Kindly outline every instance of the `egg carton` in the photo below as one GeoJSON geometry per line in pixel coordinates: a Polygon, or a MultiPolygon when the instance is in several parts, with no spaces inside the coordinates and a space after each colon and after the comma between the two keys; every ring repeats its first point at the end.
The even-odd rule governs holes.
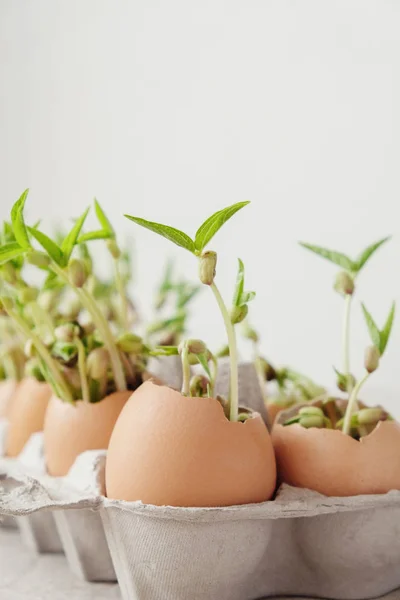
{"type": "MultiPolygon", "coordinates": [[[[86,492],[55,480],[21,481],[21,490],[15,489],[0,497],[0,514],[19,515],[61,510],[68,515],[80,515],[87,531],[91,528],[87,515],[92,511],[101,517],[123,600],[188,600],[254,600],[268,596],[299,595],[338,600],[367,600],[390,592],[400,587],[400,492],[394,491],[381,495],[344,498],[328,498],[311,491],[282,486],[275,500],[258,504],[218,508],[192,508],[160,507],[134,502],[110,500],[99,493],[104,487],[104,453],[89,452],[81,455],[74,467],[76,473],[85,474],[86,492]]],[[[104,547],[90,546],[90,553],[108,564],[104,547]]]]}

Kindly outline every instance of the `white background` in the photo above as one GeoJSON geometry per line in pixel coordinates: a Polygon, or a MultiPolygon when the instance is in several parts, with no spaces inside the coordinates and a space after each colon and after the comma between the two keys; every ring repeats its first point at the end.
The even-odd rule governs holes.
{"type": "MultiPolygon", "coordinates": [[[[367,335],[358,304],[362,298],[381,324],[394,297],[400,299],[399,171],[400,157],[400,4],[392,0],[295,1],[281,0],[158,0],[0,0],[0,218],[7,216],[11,204],[27,186],[31,189],[28,213],[30,222],[42,216],[45,226],[79,214],[95,194],[110,214],[118,231],[135,235],[138,269],[134,292],[148,315],[154,286],[168,252],[181,257],[180,270],[195,279],[197,266],[191,256],[123,219],[124,212],[171,224],[193,233],[202,220],[221,207],[247,198],[253,202],[229,223],[211,247],[219,252],[218,282],[229,300],[235,276],[237,255],[247,266],[247,287],[257,291],[257,299],[251,307],[251,320],[262,332],[263,350],[275,363],[289,363],[328,385],[334,384],[332,364],[340,366],[341,298],[331,291],[335,268],[295,245],[299,238],[356,255],[365,245],[387,234],[395,234],[393,241],[378,253],[360,279],[352,330],[353,371],[360,376],[367,335]]],[[[369,382],[363,396],[388,405],[400,415],[399,370],[400,317],[381,369],[369,382]]],[[[191,331],[214,347],[225,338],[222,323],[210,293],[205,289],[191,322],[191,331]]]]}

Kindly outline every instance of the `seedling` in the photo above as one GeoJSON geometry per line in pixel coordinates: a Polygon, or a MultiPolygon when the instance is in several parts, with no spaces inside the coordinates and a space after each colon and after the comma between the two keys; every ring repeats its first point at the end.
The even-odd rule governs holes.
{"type": "Polygon", "coordinates": [[[334,289],[344,297],[345,303],[342,332],[342,371],[336,370],[338,387],[342,390],[346,391],[350,394],[354,386],[355,381],[350,369],[350,319],[352,299],[355,289],[355,282],[359,275],[375,252],[390,239],[390,235],[370,245],[354,260],[343,253],[321,247],[300,242],[300,245],[343,269],[337,274],[334,285],[334,289]]]}
{"type": "Polygon", "coordinates": [[[235,204],[219,211],[210,216],[198,229],[193,239],[185,233],[173,227],[145,220],[141,218],[125,215],[129,219],[141,226],[150,230],[162,236],[191,253],[199,259],[199,276],[202,283],[210,287],[215,297],[223,318],[228,339],[230,360],[230,409],[229,413],[231,421],[238,421],[238,363],[236,337],[233,323],[245,317],[248,301],[253,297],[251,293],[244,292],[242,284],[242,276],[240,266],[237,285],[236,286],[233,312],[231,315],[226,306],[215,282],[217,254],[211,251],[206,251],[206,247],[217,232],[234,214],[249,203],[248,201],[235,204]]]}

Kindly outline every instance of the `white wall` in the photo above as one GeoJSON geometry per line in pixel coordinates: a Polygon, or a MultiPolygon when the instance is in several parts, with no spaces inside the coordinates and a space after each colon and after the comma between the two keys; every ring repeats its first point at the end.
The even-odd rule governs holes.
{"type": "MultiPolygon", "coordinates": [[[[137,292],[146,311],[155,280],[170,246],[122,219],[125,212],[170,223],[192,232],[213,209],[249,198],[254,203],[229,224],[213,245],[220,255],[218,279],[225,294],[231,295],[238,255],[246,262],[248,286],[259,292],[250,314],[263,333],[263,349],[275,362],[288,362],[330,385],[333,381],[331,364],[339,364],[342,301],[331,290],[335,268],[295,246],[298,238],[354,253],[373,240],[391,232],[397,236],[375,259],[360,280],[359,294],[379,321],[383,321],[392,298],[400,299],[399,170],[400,148],[400,3],[387,0],[335,0],[240,0],[165,1],[91,0],[1,0],[0,5],[0,217],[4,219],[13,201],[26,186],[31,187],[29,217],[44,216],[48,224],[78,214],[95,194],[111,213],[119,230],[134,233],[140,254],[137,292]]],[[[364,396],[388,402],[398,416],[400,319],[380,372],[374,376],[364,396]]],[[[206,289],[193,322],[193,333],[215,344],[223,339],[223,327],[206,289]]],[[[357,304],[354,321],[353,346],[354,371],[361,374],[363,349],[368,339],[357,304]]],[[[196,277],[195,260],[180,250],[183,271],[196,277]]]]}

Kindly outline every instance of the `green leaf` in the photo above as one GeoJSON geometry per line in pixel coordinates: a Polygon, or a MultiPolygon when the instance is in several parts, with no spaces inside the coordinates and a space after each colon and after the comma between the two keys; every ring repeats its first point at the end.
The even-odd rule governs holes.
{"type": "Polygon", "coordinates": [[[79,237],[77,243],[79,244],[83,244],[89,241],[109,239],[114,237],[114,234],[111,232],[109,232],[104,229],[100,230],[98,230],[90,232],[84,234],[79,237]]]}
{"type": "Polygon", "coordinates": [[[89,209],[88,207],[81,216],[75,223],[71,230],[65,238],[62,243],[61,249],[63,253],[63,266],[66,267],[67,266],[74,247],[79,237],[82,228],[86,219],[89,209]]]}
{"type": "Polygon", "coordinates": [[[12,259],[22,255],[26,250],[20,246],[17,242],[10,242],[0,247],[0,264],[4,264],[12,259]]]}
{"type": "Polygon", "coordinates": [[[113,228],[109,220],[105,214],[99,203],[95,197],[94,202],[96,215],[98,219],[99,222],[104,230],[110,234],[109,237],[114,237],[115,233],[113,228]]]}
{"type": "Polygon", "coordinates": [[[58,341],[53,344],[52,351],[52,355],[57,358],[61,359],[63,361],[68,363],[72,359],[77,356],[78,352],[77,346],[72,343],[58,341]]]}
{"type": "Polygon", "coordinates": [[[395,302],[393,302],[388,316],[384,326],[380,333],[380,345],[379,349],[382,356],[387,345],[392,329],[395,313],[395,302]]]}
{"type": "Polygon", "coordinates": [[[197,358],[200,364],[201,364],[209,379],[211,380],[212,378],[211,372],[208,364],[207,357],[205,353],[197,355],[197,358]]]}
{"type": "Polygon", "coordinates": [[[238,211],[250,203],[250,201],[243,201],[245,202],[240,202],[225,208],[215,213],[204,222],[197,231],[194,242],[197,253],[201,253],[220,228],[238,211]]]}
{"type": "Polygon", "coordinates": [[[316,254],[337,265],[350,272],[355,271],[357,266],[349,257],[342,253],[331,250],[321,247],[309,244],[303,242],[299,242],[300,245],[316,254]]]}
{"type": "Polygon", "coordinates": [[[127,215],[123,215],[127,218],[145,228],[158,234],[194,254],[196,249],[194,242],[188,235],[181,231],[172,227],[165,225],[145,220],[140,218],[127,215]]]}
{"type": "Polygon", "coordinates": [[[26,189],[20,197],[15,203],[12,208],[11,213],[11,218],[14,235],[16,240],[22,248],[27,249],[31,247],[27,231],[24,220],[24,207],[29,190],[30,189],[26,189]]]}
{"type": "Polygon", "coordinates": [[[27,227],[30,233],[39,243],[46,251],[49,256],[56,264],[61,265],[63,260],[63,253],[59,246],[45,234],[37,229],[31,227],[27,227]]]}
{"type": "Polygon", "coordinates": [[[250,292],[243,292],[239,301],[239,306],[242,306],[247,304],[251,301],[256,297],[256,292],[252,291],[248,291],[250,292]]]}
{"type": "Polygon", "coordinates": [[[241,297],[243,293],[244,287],[244,281],[245,271],[244,264],[241,259],[238,259],[238,271],[235,286],[233,300],[233,306],[239,306],[241,297]]]}
{"type": "Polygon", "coordinates": [[[391,239],[391,236],[388,236],[380,240],[369,246],[361,253],[356,262],[357,269],[356,270],[358,273],[362,269],[367,262],[376,251],[378,249],[386,242],[391,239]]]}
{"type": "Polygon", "coordinates": [[[367,326],[369,331],[372,343],[380,350],[381,344],[381,334],[376,324],[371,315],[363,303],[362,304],[362,308],[367,326]]]}

